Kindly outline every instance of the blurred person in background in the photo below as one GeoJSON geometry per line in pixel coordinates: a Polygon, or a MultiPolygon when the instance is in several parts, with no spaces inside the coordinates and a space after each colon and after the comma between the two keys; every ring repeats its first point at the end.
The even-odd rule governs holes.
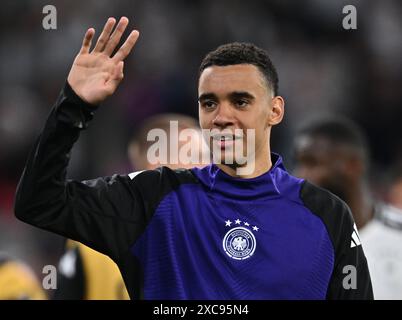
{"type": "MultiPolygon", "coordinates": [[[[54,298],[58,300],[65,300],[69,299],[78,300],[128,300],[129,296],[120,272],[116,264],[107,256],[98,252],[79,242],[68,240],[66,246],[66,252],[61,258],[58,270],[58,286],[54,298]]],[[[160,114],[145,120],[135,132],[129,142],[128,147],[128,154],[130,161],[131,167],[137,170],[152,170],[162,166],[167,166],[173,169],[195,167],[191,164],[175,163],[171,164],[167,162],[150,163],[147,154],[150,147],[154,142],[148,140],[147,136],[150,131],[154,129],[162,129],[167,135],[167,150],[170,150],[171,122],[177,122],[178,130],[178,136],[184,129],[192,129],[197,136],[188,137],[188,140],[182,140],[178,141],[178,146],[179,150],[190,141],[199,140],[200,152],[199,159],[202,159],[202,152],[207,149],[203,149],[201,144],[203,141],[198,122],[193,118],[188,116],[177,114],[160,114]]],[[[168,155],[167,159],[171,159],[168,155]]]]}
{"type": "Polygon", "coordinates": [[[198,159],[208,159],[210,155],[207,155],[203,152],[209,152],[206,145],[203,148],[204,141],[201,134],[197,120],[189,116],[178,114],[159,114],[161,115],[156,115],[144,121],[143,123],[135,133],[129,143],[128,150],[128,154],[131,165],[135,170],[152,170],[162,166],[167,166],[173,169],[200,167],[209,163],[200,161],[199,164],[180,162],[180,158],[177,163],[170,163],[170,146],[171,132],[170,128],[172,121],[177,121],[178,127],[178,134],[187,129],[191,129],[195,135],[178,141],[178,149],[180,149],[190,142],[195,143],[200,147],[198,159]],[[168,143],[167,148],[167,160],[169,161],[151,163],[147,153],[149,149],[154,142],[147,139],[148,133],[155,128],[161,129],[167,133],[167,139],[168,143]]]}
{"type": "Polygon", "coordinates": [[[0,300],[41,300],[48,299],[40,283],[31,269],[26,263],[13,258],[5,253],[0,252],[0,300]]]}
{"type": "Polygon", "coordinates": [[[109,257],[94,250],[78,242],[71,240],[67,240],[66,245],[66,250],[60,260],[58,268],[57,288],[52,299],[61,300],[129,300],[129,296],[120,272],[117,266],[109,257]]]}
{"type": "Polygon", "coordinates": [[[294,146],[295,174],[321,187],[329,190],[346,202],[351,208],[358,230],[352,240],[351,246],[357,246],[363,243],[372,279],[374,296],[377,299],[402,299],[402,215],[398,214],[397,209],[375,198],[371,192],[368,183],[368,177],[370,165],[368,144],[361,129],[354,123],[348,119],[336,117],[323,117],[308,121],[301,126],[296,134],[294,146]]]}
{"type": "Polygon", "coordinates": [[[362,133],[356,125],[347,119],[339,117],[331,118],[323,117],[308,121],[301,126],[295,136],[294,149],[295,171],[296,176],[302,177],[315,184],[330,191],[339,197],[349,205],[353,214],[358,229],[362,228],[371,221],[375,213],[375,204],[370,193],[366,177],[369,155],[366,141],[362,133]]]}

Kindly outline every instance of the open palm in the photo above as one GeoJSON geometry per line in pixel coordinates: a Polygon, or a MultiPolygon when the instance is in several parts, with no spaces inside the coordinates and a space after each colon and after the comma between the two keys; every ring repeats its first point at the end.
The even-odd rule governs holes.
{"type": "Polygon", "coordinates": [[[114,31],[112,31],[116,23],[115,18],[109,18],[106,23],[102,32],[93,50],[90,52],[92,42],[95,32],[93,28],[88,29],[84,37],[81,49],[74,61],[68,77],[68,82],[77,95],[90,104],[97,105],[114,93],[117,87],[123,78],[124,60],[128,55],[134,46],[139,36],[138,30],[133,30],[119,49],[112,57],[112,55],[120,40],[129,22],[126,17],[122,17],[114,31]]]}

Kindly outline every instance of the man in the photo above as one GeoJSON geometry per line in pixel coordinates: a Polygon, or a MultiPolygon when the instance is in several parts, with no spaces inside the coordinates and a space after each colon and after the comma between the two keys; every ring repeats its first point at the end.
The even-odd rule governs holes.
{"type": "Polygon", "coordinates": [[[346,202],[351,209],[358,229],[362,228],[374,217],[374,203],[370,194],[366,179],[366,175],[369,157],[367,143],[364,136],[357,126],[350,120],[340,117],[323,118],[307,121],[299,128],[295,136],[294,150],[295,166],[295,175],[311,182],[332,192],[346,202]]]}
{"type": "Polygon", "coordinates": [[[204,152],[209,149],[204,145],[197,121],[193,118],[185,115],[164,113],[150,117],[144,121],[141,125],[134,133],[128,145],[128,156],[132,167],[136,170],[152,170],[162,166],[167,166],[173,169],[185,168],[190,169],[196,166],[202,166],[208,164],[208,161],[201,161],[204,159],[209,161],[209,155],[204,152]],[[149,132],[156,129],[161,130],[166,133],[166,157],[151,162],[147,154],[154,143],[148,136],[149,132]],[[200,162],[196,163],[182,163],[180,157],[176,163],[170,155],[171,145],[171,139],[177,144],[177,150],[183,150],[189,142],[197,145],[195,157],[200,162]],[[178,142],[173,134],[177,129],[177,136],[184,135],[187,130],[191,134],[178,142]]]}
{"type": "Polygon", "coordinates": [[[79,242],[68,239],[65,246],[65,252],[62,256],[59,263],[57,277],[57,288],[52,298],[56,300],[128,300],[129,296],[120,272],[116,264],[108,257],[103,254],[98,252],[79,242]]]}
{"type": "MultiPolygon", "coordinates": [[[[60,261],[58,271],[58,286],[55,294],[54,299],[61,300],[71,299],[76,300],[127,300],[129,297],[121,275],[119,270],[115,263],[108,257],[76,241],[68,240],[66,244],[66,251],[60,261]]],[[[167,134],[168,141],[167,148],[169,151],[170,146],[169,142],[171,137],[169,134],[172,125],[177,125],[177,130],[178,136],[188,129],[193,130],[194,134],[192,140],[197,139],[202,140],[196,120],[188,116],[177,114],[163,114],[154,116],[146,120],[136,131],[129,142],[128,149],[128,154],[132,168],[150,170],[155,169],[161,165],[165,165],[171,168],[192,168],[188,164],[178,163],[170,164],[168,161],[160,163],[150,163],[147,157],[147,152],[152,144],[147,138],[148,133],[153,129],[164,130],[167,134]]],[[[188,141],[179,141],[178,148],[183,148],[188,141]]],[[[202,153],[203,148],[200,148],[200,159],[202,159],[202,153]]]]}
{"type": "Polygon", "coordinates": [[[269,139],[272,126],[281,122],[284,112],[284,99],[277,95],[278,81],[275,69],[265,51],[253,45],[236,43],[225,45],[207,55],[201,64],[199,82],[199,118],[202,129],[213,132],[208,138],[213,150],[223,151],[223,155],[215,164],[189,170],[173,170],[163,167],[158,169],[79,182],[65,179],[69,155],[74,143],[93,115],[97,105],[114,92],[123,77],[123,59],[127,56],[139,35],[134,30],[115,55],[111,56],[128,22],[123,17],[110,37],[115,20],[109,19],[93,51],[89,52],[94,30],[89,29],[67,79],[67,83],[47,122],[23,173],[16,195],[15,214],[21,220],[80,241],[110,256],[119,266],[131,298],[162,299],[372,299],[372,288],[366,260],[361,246],[350,247],[354,223],[349,208],[335,196],[287,173],[279,156],[270,152],[269,139]],[[238,143],[248,151],[247,163],[242,163],[232,154],[244,153],[238,143]],[[346,266],[356,280],[351,285],[343,272],[346,266]],[[238,170],[241,165],[254,170],[238,170]]]}
{"type": "Polygon", "coordinates": [[[320,118],[306,123],[297,131],[294,148],[296,164],[295,174],[333,192],[348,204],[352,210],[360,236],[357,232],[352,239],[352,245],[358,245],[363,243],[368,262],[373,285],[374,294],[376,299],[402,299],[402,228],[402,214],[398,213],[398,209],[373,199],[367,183],[367,173],[369,166],[369,154],[366,140],[360,128],[350,120],[338,117],[320,118]]]}

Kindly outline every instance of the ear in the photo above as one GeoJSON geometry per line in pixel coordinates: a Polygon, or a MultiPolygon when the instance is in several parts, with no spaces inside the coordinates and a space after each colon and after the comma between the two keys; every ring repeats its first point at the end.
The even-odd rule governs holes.
{"type": "Polygon", "coordinates": [[[285,103],[283,97],[279,96],[276,96],[272,98],[271,103],[270,114],[268,120],[268,125],[273,126],[279,124],[282,120],[284,116],[284,109],[285,103]]]}

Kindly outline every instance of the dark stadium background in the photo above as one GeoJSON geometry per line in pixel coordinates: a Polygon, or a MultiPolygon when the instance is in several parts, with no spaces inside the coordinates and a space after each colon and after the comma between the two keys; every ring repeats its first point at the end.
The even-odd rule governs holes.
{"type": "Polygon", "coordinates": [[[98,34],[107,17],[126,15],[130,20],[130,25],[140,30],[141,36],[134,51],[126,62],[125,79],[114,96],[107,101],[97,113],[94,121],[75,147],[69,173],[70,178],[82,179],[131,171],[126,152],[127,143],[137,124],[147,117],[162,112],[178,112],[197,117],[197,69],[204,54],[223,43],[235,41],[253,42],[268,50],[279,72],[279,89],[286,101],[286,116],[282,124],[273,130],[273,150],[283,154],[288,167],[292,167],[290,149],[295,129],[300,121],[319,114],[341,114],[354,120],[362,126],[369,140],[373,165],[370,174],[373,189],[381,198],[384,182],[393,173],[389,168],[402,161],[401,123],[402,119],[402,36],[402,1],[350,0],[324,0],[222,1],[213,0],[183,1],[130,0],[42,1],[24,1],[2,0],[0,12],[0,249],[28,262],[40,276],[43,265],[56,263],[62,244],[60,238],[24,225],[14,218],[12,210],[14,192],[30,148],[39,133],[49,111],[66,79],[69,69],[87,27],[94,26],[98,34]],[[52,3],[57,9],[57,30],[44,30],[42,26],[42,7],[52,3]],[[343,30],[342,25],[342,8],[350,3],[357,8],[357,30],[343,30]]]}

